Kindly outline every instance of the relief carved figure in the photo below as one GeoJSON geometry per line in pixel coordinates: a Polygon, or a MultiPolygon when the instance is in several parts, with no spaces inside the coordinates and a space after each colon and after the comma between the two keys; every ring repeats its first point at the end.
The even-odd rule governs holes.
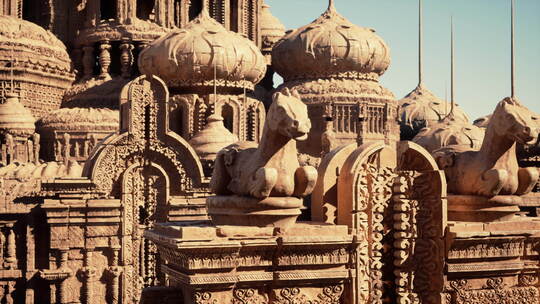
{"type": "Polygon", "coordinates": [[[534,142],[538,136],[538,130],[536,129],[535,114],[529,110],[514,98],[506,98],[499,102],[488,125],[483,143],[479,151],[459,149],[451,146],[434,151],[434,155],[440,167],[445,170],[448,181],[448,189],[450,193],[459,194],[478,195],[488,197],[499,195],[522,195],[530,192],[538,180],[539,174],[537,168],[520,168],[516,156],[516,142],[523,144],[534,142]]]}
{"type": "Polygon", "coordinates": [[[311,127],[306,105],[301,101],[297,93],[287,91],[283,94],[278,92],[273,97],[273,102],[268,112],[261,141],[258,147],[255,143],[245,142],[238,142],[223,149],[218,154],[211,182],[211,190],[218,195],[229,195],[233,194],[263,199],[270,196],[275,197],[302,197],[311,193],[317,178],[317,170],[310,166],[300,166],[297,157],[296,140],[305,140],[311,127]]]}

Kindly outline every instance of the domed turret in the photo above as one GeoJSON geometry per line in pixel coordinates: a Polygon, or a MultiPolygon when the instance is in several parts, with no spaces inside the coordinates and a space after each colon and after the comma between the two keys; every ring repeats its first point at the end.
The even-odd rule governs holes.
{"type": "Polygon", "coordinates": [[[274,47],[272,54],[274,69],[287,81],[298,79],[312,79],[332,77],[336,78],[363,79],[376,79],[386,71],[390,64],[390,49],[382,39],[377,35],[373,29],[356,26],[335,11],[333,1],[330,1],[328,9],[318,18],[310,24],[299,28],[284,36],[274,47]]]}
{"type": "Polygon", "coordinates": [[[399,101],[400,109],[399,118],[401,134],[401,140],[411,140],[425,127],[429,127],[438,123],[447,116],[450,108],[452,108],[453,114],[453,120],[459,122],[468,123],[469,119],[466,113],[455,104],[450,105],[449,103],[441,99],[436,96],[424,86],[423,79],[423,37],[422,33],[423,31],[422,0],[419,1],[418,55],[418,86],[406,96],[399,101]]]}
{"type": "Polygon", "coordinates": [[[261,13],[259,18],[261,35],[262,39],[262,46],[261,48],[263,53],[267,58],[268,64],[272,63],[270,61],[272,49],[276,42],[285,35],[285,27],[278,18],[273,15],[270,10],[270,6],[263,2],[261,13]]]}
{"type": "Polygon", "coordinates": [[[480,149],[485,134],[485,130],[469,123],[461,122],[457,121],[451,117],[447,117],[439,122],[422,129],[413,139],[414,142],[420,145],[430,152],[432,152],[440,148],[452,145],[455,146],[460,146],[464,148],[476,150],[480,149]]]}
{"type": "Polygon", "coordinates": [[[74,75],[71,71],[71,61],[64,44],[50,32],[33,23],[10,16],[0,16],[0,81],[5,89],[10,87],[12,80],[16,89],[21,90],[21,103],[30,109],[33,115],[38,118],[50,111],[59,108],[65,90],[70,86],[74,79],[74,75]]]}
{"type": "Polygon", "coordinates": [[[265,74],[266,66],[264,58],[260,51],[253,42],[239,34],[228,30],[210,16],[205,8],[198,17],[190,22],[186,27],[175,30],[152,42],[139,56],[139,68],[143,74],[157,75],[165,81],[170,88],[211,88],[215,85],[221,88],[236,89],[246,88],[252,90],[255,84],[259,82],[265,74]]]}
{"type": "Polygon", "coordinates": [[[204,128],[193,137],[189,142],[203,163],[205,171],[209,175],[211,175],[211,165],[214,162],[218,152],[225,147],[238,141],[238,137],[230,132],[223,124],[223,117],[219,114],[216,113],[211,115],[207,118],[208,122],[204,128]]]}
{"type": "Polygon", "coordinates": [[[61,108],[49,114],[41,119],[38,124],[38,128],[43,137],[48,144],[44,147],[48,160],[63,161],[67,158],[70,160],[82,161],[86,161],[91,151],[100,140],[119,129],[119,111],[106,108],[61,108]]]}
{"type": "Polygon", "coordinates": [[[0,134],[4,135],[4,136],[8,134],[14,137],[21,137],[26,138],[32,136],[35,131],[35,119],[30,110],[26,108],[23,104],[19,102],[18,96],[12,93],[7,93],[7,98],[5,102],[0,105],[0,134]]]}
{"type": "Polygon", "coordinates": [[[390,64],[390,49],[374,30],[355,25],[338,13],[335,8],[333,0],[329,0],[328,9],[316,20],[287,34],[277,42],[272,51],[272,63],[275,70],[286,81],[276,90],[282,92],[287,89],[298,92],[303,102],[307,104],[312,127],[307,140],[297,144],[302,158],[319,158],[325,148],[321,143],[321,136],[325,132],[327,124],[323,114],[328,113],[333,119],[336,146],[357,142],[366,142],[384,140],[392,143],[398,141],[397,103],[392,92],[380,85],[378,79],[386,71],[390,64]]]}
{"type": "MultiPolygon", "coordinates": [[[[449,103],[439,98],[420,83],[415,89],[402,99],[399,101],[400,107],[400,111],[399,116],[401,128],[401,136],[402,140],[411,140],[415,135],[419,133],[422,128],[430,126],[437,123],[446,116],[450,108],[449,103]]],[[[459,107],[455,104],[454,109],[454,117],[455,121],[459,122],[468,123],[469,119],[468,115],[459,107]]]]}

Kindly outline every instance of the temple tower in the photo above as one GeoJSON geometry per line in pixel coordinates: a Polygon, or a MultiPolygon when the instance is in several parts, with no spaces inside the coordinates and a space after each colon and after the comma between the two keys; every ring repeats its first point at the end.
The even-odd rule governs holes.
{"type": "Polygon", "coordinates": [[[388,46],[372,29],[360,27],[353,24],[337,12],[331,0],[327,10],[316,20],[287,34],[274,46],[272,54],[273,65],[276,71],[284,78],[284,83],[276,90],[281,91],[287,88],[298,91],[302,99],[308,106],[312,127],[307,141],[298,145],[299,151],[312,157],[319,158],[323,149],[321,145],[321,135],[325,131],[326,117],[331,117],[337,145],[354,142],[384,141],[389,143],[399,140],[397,120],[397,104],[392,93],[379,84],[379,76],[385,72],[390,64],[390,51],[388,46]]]}

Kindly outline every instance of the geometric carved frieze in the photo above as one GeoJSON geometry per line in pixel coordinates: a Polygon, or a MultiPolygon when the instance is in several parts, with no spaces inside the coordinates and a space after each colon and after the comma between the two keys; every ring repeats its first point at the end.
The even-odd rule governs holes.
{"type": "Polygon", "coordinates": [[[523,256],[524,252],[524,243],[525,237],[492,237],[488,238],[480,238],[454,239],[448,253],[448,260],[471,259],[502,258],[511,258],[523,256]]]}
{"type": "Polygon", "coordinates": [[[145,237],[155,242],[165,262],[161,266],[161,271],[167,275],[170,285],[182,289],[185,294],[191,294],[191,303],[316,303],[340,304],[345,286],[350,283],[353,276],[350,267],[351,258],[356,247],[351,236],[345,226],[296,224],[288,231],[281,231],[277,228],[236,227],[230,230],[224,227],[214,228],[208,224],[197,227],[185,227],[168,224],[156,224],[155,229],[145,232],[145,237]],[[216,229],[212,234],[210,229],[216,229]]]}

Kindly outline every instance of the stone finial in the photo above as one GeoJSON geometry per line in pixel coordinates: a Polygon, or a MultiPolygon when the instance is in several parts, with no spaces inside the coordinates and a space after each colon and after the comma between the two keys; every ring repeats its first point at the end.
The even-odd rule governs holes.
{"type": "Polygon", "coordinates": [[[213,163],[219,151],[225,147],[238,141],[238,137],[226,128],[223,123],[223,117],[218,113],[214,113],[207,118],[208,122],[205,127],[192,138],[189,142],[203,163],[213,163]]]}
{"type": "Polygon", "coordinates": [[[19,96],[13,92],[8,92],[6,97],[7,97],[4,103],[0,104],[0,132],[4,134],[9,134],[15,137],[22,137],[27,138],[31,136],[35,133],[35,119],[30,110],[25,107],[19,100],[19,96]]]}

